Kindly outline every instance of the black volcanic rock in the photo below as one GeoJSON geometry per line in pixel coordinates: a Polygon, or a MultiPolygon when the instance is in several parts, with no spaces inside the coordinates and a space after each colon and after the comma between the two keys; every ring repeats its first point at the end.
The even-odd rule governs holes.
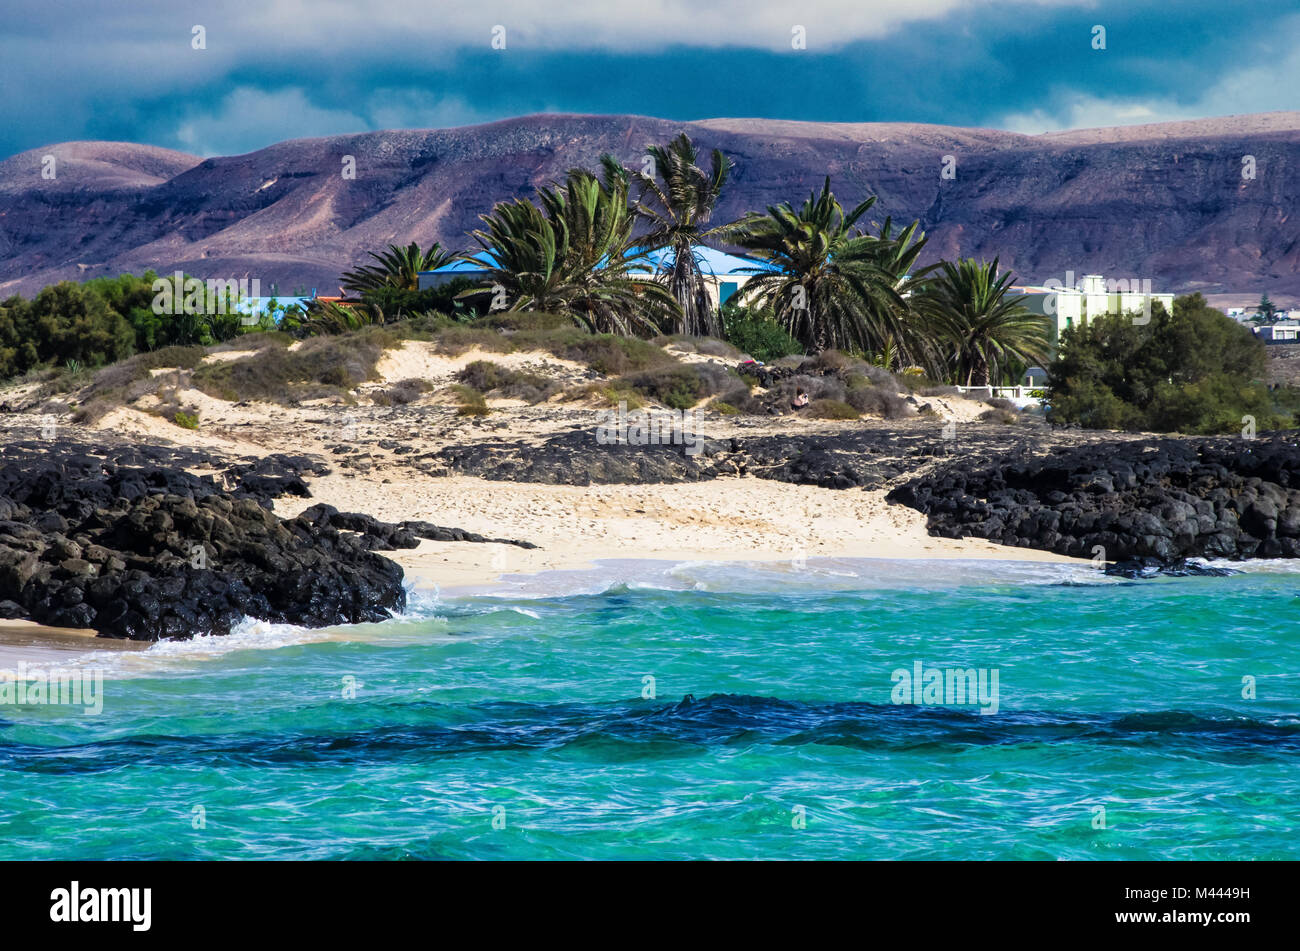
{"type": "Polygon", "coordinates": [[[507,544],[526,549],[535,549],[539,546],[527,541],[487,537],[457,528],[441,527],[425,521],[407,520],[400,523],[386,523],[364,513],[344,513],[329,505],[317,504],[302,512],[299,517],[308,519],[314,526],[339,528],[360,534],[362,542],[369,550],[412,549],[418,547],[420,538],[443,542],[462,542],[507,544]]]}
{"type": "Polygon", "coordinates": [[[374,550],[416,546],[420,537],[452,541],[489,541],[474,534],[413,521],[395,525],[318,504],[294,518],[280,519],[270,510],[271,500],[283,493],[307,494],[303,473],[328,471],[310,457],[282,455],[228,467],[204,453],[177,448],[19,440],[6,445],[0,467],[0,618],[26,618],[50,625],[95,629],[101,636],[153,640],[226,633],[244,617],[313,626],[381,620],[404,608],[403,570],[374,550]],[[184,466],[222,469],[220,477],[191,475],[184,466]]]}
{"type": "Polygon", "coordinates": [[[571,485],[673,483],[711,479],[725,471],[714,458],[730,446],[703,439],[698,453],[690,453],[684,444],[652,444],[648,445],[598,444],[594,428],[576,428],[549,438],[537,446],[514,442],[480,442],[441,449],[419,458],[418,462],[432,463],[432,468],[499,481],[571,485]]]}
{"type": "Polygon", "coordinates": [[[1300,445],[1294,432],[1247,440],[1237,437],[1198,439],[1163,438],[1057,449],[1048,455],[1010,454],[1000,461],[958,459],[894,489],[886,498],[927,513],[930,533],[945,537],[978,537],[1006,545],[1041,549],[1086,559],[1099,555],[1124,574],[1155,566],[1178,567],[1188,558],[1300,557],[1300,445]]]}

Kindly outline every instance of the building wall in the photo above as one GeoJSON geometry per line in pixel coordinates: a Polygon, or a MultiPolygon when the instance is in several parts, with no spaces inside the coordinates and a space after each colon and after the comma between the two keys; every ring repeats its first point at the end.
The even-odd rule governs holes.
{"type": "MultiPolygon", "coordinates": [[[[728,297],[734,296],[745,286],[753,275],[746,274],[726,275],[719,277],[704,274],[704,281],[707,293],[715,309],[721,305],[720,297],[725,290],[728,297]]],[[[420,290],[439,287],[458,277],[463,277],[473,281],[483,281],[487,279],[487,271],[461,271],[452,273],[421,272],[418,277],[420,290]]]]}
{"type": "Polygon", "coordinates": [[[1124,291],[1108,293],[1103,277],[1096,275],[1085,275],[1079,289],[1065,288],[1053,291],[1036,289],[1022,294],[1021,301],[1030,312],[1043,315],[1052,319],[1050,341],[1053,348],[1057,346],[1061,335],[1067,328],[1084,325],[1091,319],[1103,314],[1142,314],[1146,312],[1147,301],[1159,302],[1168,310],[1172,310],[1174,295],[1124,291]]]}

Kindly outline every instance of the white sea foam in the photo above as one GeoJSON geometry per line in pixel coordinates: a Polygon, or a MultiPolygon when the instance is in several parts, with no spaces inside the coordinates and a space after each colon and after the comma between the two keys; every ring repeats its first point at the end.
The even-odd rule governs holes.
{"type": "Polygon", "coordinates": [[[974,585],[1116,584],[1124,580],[1111,577],[1091,566],[1073,563],[977,559],[891,559],[865,558],[810,558],[797,563],[791,560],[751,561],[671,561],[647,559],[615,559],[596,561],[589,567],[504,576],[491,583],[457,588],[444,592],[448,604],[467,599],[533,600],[596,595],[626,591],[700,591],[718,593],[777,593],[795,590],[874,590],[894,588],[937,590],[974,585]]]}
{"type": "MultiPolygon", "coordinates": [[[[430,632],[429,623],[454,626],[455,617],[510,612],[533,619],[542,617],[536,610],[512,603],[637,591],[690,591],[745,594],[904,589],[937,591],[970,586],[1108,585],[1125,583],[1087,564],[978,559],[810,558],[798,564],[790,560],[742,562],[621,559],[597,561],[587,568],[554,570],[530,575],[506,575],[491,584],[445,591],[434,585],[408,584],[407,610],[384,622],[313,629],[246,618],[229,635],[197,637],[186,641],[162,641],[137,650],[97,649],[91,640],[85,650],[22,648],[27,663],[57,663],[63,667],[103,670],[106,677],[140,677],[190,669],[240,651],[262,651],[327,641],[404,641],[411,637],[466,636],[453,631],[430,632]]],[[[1201,563],[1252,573],[1300,573],[1300,560],[1258,560],[1241,562],[1211,561],[1201,563]]]]}
{"type": "Polygon", "coordinates": [[[1290,574],[1300,574],[1300,559],[1250,559],[1242,561],[1236,561],[1224,559],[1208,559],[1194,558],[1187,561],[1197,563],[1217,568],[1222,568],[1249,573],[1290,574]]]}

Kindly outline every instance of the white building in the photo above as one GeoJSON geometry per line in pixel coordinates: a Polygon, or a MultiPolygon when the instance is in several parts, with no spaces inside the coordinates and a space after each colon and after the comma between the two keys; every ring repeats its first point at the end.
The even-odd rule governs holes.
{"type": "Polygon", "coordinates": [[[1131,314],[1140,319],[1149,318],[1153,304],[1159,301],[1167,311],[1172,309],[1174,297],[1172,293],[1152,293],[1149,280],[1125,279],[1109,279],[1097,274],[1084,275],[1078,283],[1073,283],[1073,272],[1067,272],[1064,284],[1053,280],[1043,285],[1012,286],[1012,291],[1020,294],[1024,305],[1032,312],[1052,318],[1052,345],[1056,344],[1062,332],[1069,327],[1086,325],[1091,319],[1108,314],[1131,314]]]}
{"type": "Polygon", "coordinates": [[[1300,321],[1294,320],[1282,320],[1266,326],[1255,328],[1255,334],[1266,343],[1273,343],[1296,342],[1300,337],[1300,321]]]}

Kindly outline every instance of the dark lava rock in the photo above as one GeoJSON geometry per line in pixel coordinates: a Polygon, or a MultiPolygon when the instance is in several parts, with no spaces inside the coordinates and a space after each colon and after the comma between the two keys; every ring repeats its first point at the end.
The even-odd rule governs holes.
{"type": "Polygon", "coordinates": [[[594,425],[589,428],[579,428],[550,437],[538,446],[515,442],[478,442],[463,446],[449,447],[420,457],[434,462],[434,468],[500,481],[570,485],[676,483],[712,479],[720,473],[713,457],[723,450],[724,445],[706,440],[694,446],[673,443],[640,445],[598,443],[594,425]]]}
{"type": "Polygon", "coordinates": [[[1188,558],[1300,557],[1300,445],[1294,432],[1247,440],[1235,437],[1132,440],[1057,448],[1047,455],[1009,452],[1001,460],[957,459],[894,489],[886,498],[927,513],[930,533],[953,538],[973,536],[1008,545],[1044,549],[1066,555],[1125,563],[1120,573],[1157,566],[1176,571],[1211,573],[1218,569],[1185,566],[1188,558]]]}
{"type": "Polygon", "coordinates": [[[332,506],[318,503],[299,515],[319,527],[331,527],[358,533],[368,550],[414,549],[421,539],[449,542],[494,543],[506,544],[533,550],[539,546],[527,541],[487,537],[461,529],[437,526],[425,521],[404,521],[400,523],[386,523],[364,513],[342,513],[332,506]]]}
{"type": "Polygon", "coordinates": [[[1144,559],[1132,559],[1110,565],[1105,570],[1105,574],[1132,579],[1152,577],[1158,575],[1173,577],[1222,577],[1240,573],[1233,569],[1184,560],[1179,560],[1172,563],[1163,563],[1156,559],[1146,558],[1144,559]]]}
{"type": "Polygon", "coordinates": [[[741,475],[837,489],[876,488],[918,471],[936,459],[953,456],[990,461],[1040,443],[1046,432],[1024,423],[1013,427],[982,427],[980,434],[954,442],[941,439],[942,424],[914,421],[895,429],[849,427],[835,432],[780,434],[712,439],[701,435],[696,453],[679,444],[622,445],[597,442],[595,424],[558,434],[537,445],[515,442],[481,442],[441,449],[416,458],[409,463],[432,475],[465,474],[490,480],[572,485],[678,483],[741,475]]]}
{"type": "Polygon", "coordinates": [[[102,636],[148,640],[226,633],[244,617],[314,626],[382,620],[405,606],[402,568],[372,549],[415,546],[419,537],[487,541],[471,533],[415,522],[393,525],[319,505],[289,520],[270,512],[271,500],[282,493],[309,494],[302,475],[326,471],[315,459],[281,455],[225,468],[218,478],[191,475],[185,467],[223,470],[225,463],[195,451],[125,444],[91,445],[65,440],[7,443],[0,465],[0,618],[25,617],[44,624],[94,629],[102,636]]]}

